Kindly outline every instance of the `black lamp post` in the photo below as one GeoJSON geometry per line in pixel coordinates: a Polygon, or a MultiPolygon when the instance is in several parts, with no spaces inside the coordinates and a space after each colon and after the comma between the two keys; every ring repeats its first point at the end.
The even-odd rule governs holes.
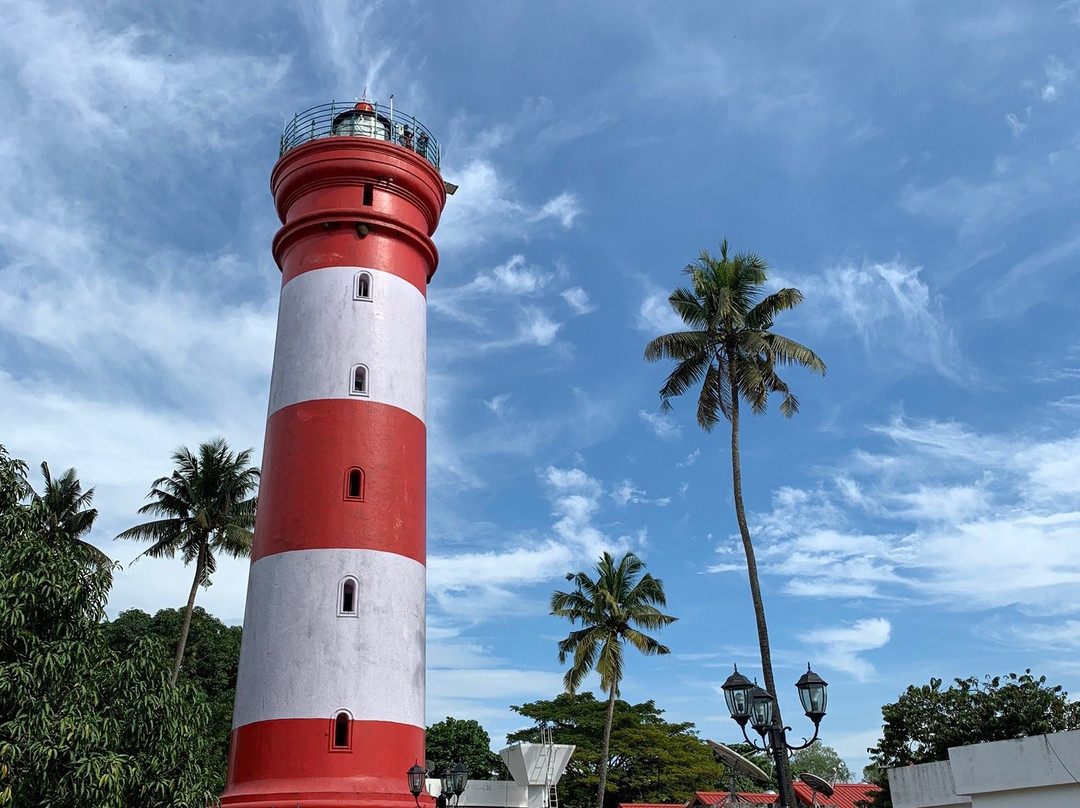
{"type": "Polygon", "coordinates": [[[461,796],[465,789],[468,781],[468,771],[464,764],[460,761],[445,771],[441,777],[442,794],[449,796],[453,795],[455,799],[454,804],[456,808],[461,796]]]}
{"type": "Polygon", "coordinates": [[[407,778],[410,792],[414,797],[417,808],[420,808],[418,799],[424,788],[427,770],[415,763],[407,772],[407,778]]]}
{"type": "Polygon", "coordinates": [[[812,738],[800,745],[787,744],[786,733],[791,727],[782,726],[775,718],[775,697],[735,670],[722,686],[727,706],[732,717],[740,726],[747,743],[754,748],[772,755],[776,766],[781,808],[789,808],[787,796],[790,786],[784,779],[786,753],[810,747],[817,739],[820,722],[825,715],[827,700],[827,683],[811,669],[808,663],[808,670],[798,681],[796,685],[805,714],[813,722],[815,729],[812,738]],[[748,721],[761,738],[760,746],[745,733],[748,721]]]}

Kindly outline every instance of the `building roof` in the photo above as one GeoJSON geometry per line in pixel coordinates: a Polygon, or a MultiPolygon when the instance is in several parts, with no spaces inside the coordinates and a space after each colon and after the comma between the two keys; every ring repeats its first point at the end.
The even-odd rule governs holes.
{"type": "MultiPolygon", "coordinates": [[[[833,787],[835,793],[830,797],[819,796],[819,806],[831,806],[835,808],[857,808],[856,801],[869,800],[879,787],[865,783],[853,784],[837,783],[833,787]]],[[[725,804],[730,792],[696,792],[688,806],[717,806],[725,804]]],[[[775,804],[779,798],[776,793],[741,793],[737,795],[745,802],[761,804],[775,804]]],[[[813,791],[804,783],[797,780],[793,784],[798,803],[802,806],[811,806],[813,802],[813,791]]]]}
{"type": "MultiPolygon", "coordinates": [[[[730,794],[729,790],[720,792],[695,792],[694,797],[688,805],[693,806],[711,806],[728,805],[727,801],[730,794]]],[[[737,792],[738,797],[745,802],[768,805],[775,804],[779,796],[774,792],[770,793],[750,792],[737,792]]]]}
{"type": "MultiPolygon", "coordinates": [[[[819,796],[819,806],[834,806],[838,808],[856,808],[857,801],[868,800],[879,790],[879,786],[863,783],[850,784],[840,783],[833,784],[834,794],[829,797],[819,796]]],[[[812,805],[813,795],[812,789],[808,785],[796,779],[793,784],[798,801],[807,806],[812,805]]]]}
{"type": "Polygon", "coordinates": [[[685,803],[619,803],[619,808],[685,808],[685,803]]]}

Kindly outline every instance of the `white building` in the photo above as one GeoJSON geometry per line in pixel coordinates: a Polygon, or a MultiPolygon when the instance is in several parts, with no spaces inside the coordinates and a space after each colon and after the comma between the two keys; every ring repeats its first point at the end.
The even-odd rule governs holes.
{"type": "MultiPolygon", "coordinates": [[[[558,808],[557,785],[567,766],[575,749],[575,745],[549,743],[540,744],[520,743],[500,751],[500,756],[513,777],[513,781],[482,781],[470,780],[459,800],[459,808],[558,808]]],[[[427,787],[431,796],[438,796],[441,791],[441,781],[428,779],[427,787]]]]}
{"type": "Polygon", "coordinates": [[[1080,808],[1080,730],[951,748],[949,760],[892,769],[888,773],[894,808],[952,808],[957,805],[978,808],[1080,808]]]}

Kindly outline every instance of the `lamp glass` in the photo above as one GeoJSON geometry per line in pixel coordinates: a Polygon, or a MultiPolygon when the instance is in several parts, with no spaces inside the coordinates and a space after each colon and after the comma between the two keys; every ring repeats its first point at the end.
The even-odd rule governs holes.
{"type": "Polygon", "coordinates": [[[407,772],[407,776],[410,793],[417,797],[422,791],[427,771],[415,763],[407,772]]]}
{"type": "Polygon", "coordinates": [[[803,708],[807,716],[816,721],[825,715],[827,703],[827,683],[819,676],[810,669],[808,664],[808,670],[799,680],[796,685],[803,708]]]}
{"type": "Polygon", "coordinates": [[[773,724],[775,701],[774,697],[763,688],[755,687],[751,697],[751,725],[760,732],[773,724]]]}
{"type": "Polygon", "coordinates": [[[449,773],[451,777],[451,789],[456,796],[460,796],[464,791],[466,787],[468,779],[468,771],[464,764],[459,761],[455,766],[450,769],[449,773]]]}
{"type": "Polygon", "coordinates": [[[751,713],[751,695],[754,688],[753,683],[736,670],[726,681],[722,687],[727,706],[732,717],[738,721],[748,719],[751,713]]]}

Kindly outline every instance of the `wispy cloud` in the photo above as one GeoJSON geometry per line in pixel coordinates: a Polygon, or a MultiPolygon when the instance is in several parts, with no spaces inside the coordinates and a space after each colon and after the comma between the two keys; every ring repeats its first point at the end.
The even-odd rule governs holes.
{"type": "Polygon", "coordinates": [[[823,647],[825,664],[836,669],[850,674],[858,681],[863,682],[870,678],[875,672],[872,664],[861,655],[866,652],[883,648],[889,641],[891,633],[891,624],[886,618],[864,618],[848,625],[819,628],[809,631],[806,636],[808,644],[823,647]]]}
{"type": "Polygon", "coordinates": [[[640,420],[648,426],[659,439],[666,440],[675,439],[681,435],[681,428],[678,423],[674,421],[672,417],[657,413],[653,413],[643,410],[639,410],[638,415],[640,420]]]}
{"type": "Polygon", "coordinates": [[[910,366],[928,364],[934,371],[955,382],[970,383],[976,372],[964,359],[959,343],[945,314],[941,297],[933,294],[922,276],[922,267],[896,259],[888,262],[869,262],[836,266],[816,275],[801,279],[799,285],[810,300],[817,301],[816,315],[810,324],[821,326],[839,321],[854,329],[862,339],[868,354],[881,355],[880,346],[889,345],[888,355],[900,358],[910,366]]]}
{"type": "Polygon", "coordinates": [[[573,287],[563,291],[560,294],[576,315],[582,315],[590,313],[596,310],[597,306],[591,303],[587,292],[580,287],[573,287]]]}

